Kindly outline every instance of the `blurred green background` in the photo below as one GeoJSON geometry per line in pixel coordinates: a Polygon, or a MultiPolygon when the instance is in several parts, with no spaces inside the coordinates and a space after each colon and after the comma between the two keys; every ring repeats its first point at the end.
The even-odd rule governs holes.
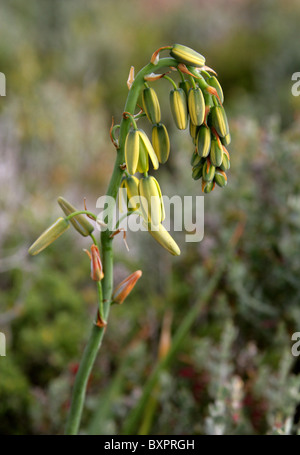
{"type": "MultiPolygon", "coordinates": [[[[291,95],[292,74],[300,70],[299,36],[300,6],[298,0],[199,0],[105,1],[12,0],[1,4],[0,70],[7,77],[6,97],[0,98],[0,328],[7,338],[7,356],[0,358],[0,434],[57,434],[63,432],[74,376],[92,323],[96,305],[96,290],[89,277],[89,262],[82,250],[90,244],[71,229],[41,255],[30,259],[26,250],[44,228],[62,214],[55,200],[60,194],[80,208],[86,196],[88,208],[94,211],[97,198],[104,194],[116,155],[108,134],[112,115],[119,123],[127,94],[126,82],[130,66],[140,69],[158,47],[179,42],[205,55],[207,64],[216,70],[225,94],[225,106],[232,134],[229,186],[205,196],[205,236],[201,243],[184,243],[184,232],[174,234],[183,252],[175,259],[159,247],[147,233],[128,233],[129,254],[120,238],[115,241],[115,283],[137,269],[143,269],[143,276],[123,306],[113,308],[103,346],[90,380],[81,433],[119,434],[139,402],[145,383],[158,357],[161,333],[171,344],[185,317],[195,305],[203,305],[169,365],[161,374],[132,431],[153,434],[278,434],[298,431],[300,392],[299,362],[291,353],[291,334],[300,330],[300,178],[300,99],[291,95]],[[208,284],[217,272],[221,276],[206,299],[208,284]]],[[[201,195],[201,184],[192,180],[190,162],[192,146],[188,131],[181,133],[172,124],[168,102],[169,84],[164,80],[156,84],[171,142],[171,158],[157,173],[164,195],[201,195]]]]}

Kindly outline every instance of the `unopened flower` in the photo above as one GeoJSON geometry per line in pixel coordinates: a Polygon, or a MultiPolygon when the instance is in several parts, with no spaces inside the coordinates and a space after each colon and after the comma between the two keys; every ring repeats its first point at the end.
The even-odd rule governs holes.
{"type": "Polygon", "coordinates": [[[32,244],[28,251],[30,255],[36,255],[46,248],[52,243],[70,227],[69,223],[65,218],[60,217],[46,230],[42,233],[38,239],[32,244]]]}
{"type": "Polygon", "coordinates": [[[95,281],[101,281],[104,277],[103,269],[99,251],[98,247],[94,244],[91,247],[91,253],[87,250],[83,250],[86,252],[90,259],[91,263],[91,278],[95,281]]]}
{"type": "Polygon", "coordinates": [[[142,272],[143,271],[139,270],[133,273],[121,282],[115,289],[112,295],[112,301],[121,304],[129,294],[131,292],[139,278],[142,276],[142,272]]]}

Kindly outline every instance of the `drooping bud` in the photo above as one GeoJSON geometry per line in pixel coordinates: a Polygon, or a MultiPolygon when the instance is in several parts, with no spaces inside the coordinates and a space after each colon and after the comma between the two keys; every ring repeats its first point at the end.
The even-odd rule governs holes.
{"type": "Polygon", "coordinates": [[[204,120],[205,110],[205,103],[202,91],[199,87],[195,87],[197,88],[191,88],[188,95],[188,108],[191,119],[191,121],[193,124],[198,126],[202,124],[204,120]]]}
{"type": "Polygon", "coordinates": [[[207,158],[203,166],[202,176],[204,181],[209,182],[213,180],[215,173],[215,166],[211,164],[211,162],[209,158],[207,158]]]}
{"type": "Polygon", "coordinates": [[[29,254],[33,256],[38,254],[46,248],[52,243],[70,227],[69,223],[65,218],[59,217],[51,226],[40,235],[36,241],[32,244],[28,250],[29,254]]]}
{"type": "Polygon", "coordinates": [[[202,160],[202,159],[198,154],[196,150],[195,152],[193,152],[191,159],[191,164],[193,167],[198,165],[202,160]]]}
{"type": "Polygon", "coordinates": [[[91,278],[95,281],[100,281],[103,279],[104,275],[99,250],[97,246],[93,244],[91,247],[91,278]]]}
{"type": "Polygon", "coordinates": [[[128,211],[134,211],[138,209],[139,207],[139,194],[138,189],[139,181],[137,177],[133,176],[127,176],[122,182],[120,188],[122,189],[126,189],[126,198],[125,202],[127,206],[128,211]]]}
{"type": "Polygon", "coordinates": [[[142,96],[143,106],[143,107],[149,121],[154,124],[155,123],[159,123],[161,119],[161,113],[159,101],[156,93],[154,89],[149,87],[148,87],[143,90],[142,96]]]}
{"type": "Polygon", "coordinates": [[[203,163],[201,163],[198,165],[193,167],[192,172],[192,177],[194,180],[198,180],[198,179],[202,178],[203,167],[203,163]]]}
{"type": "Polygon", "coordinates": [[[210,112],[212,125],[215,129],[220,137],[223,137],[229,134],[229,128],[226,114],[224,108],[221,106],[216,106],[212,107],[210,112]]]}
{"type": "Polygon", "coordinates": [[[221,187],[225,187],[227,184],[227,177],[225,173],[225,172],[220,169],[216,169],[215,173],[214,180],[217,184],[217,185],[221,187]]]}
{"type": "Polygon", "coordinates": [[[197,153],[202,157],[206,157],[209,155],[211,144],[211,136],[210,129],[204,125],[203,125],[199,127],[199,130],[197,136],[197,153]]]}
{"type": "Polygon", "coordinates": [[[125,142],[125,159],[127,170],[130,174],[135,174],[136,170],[137,172],[137,168],[139,157],[139,138],[139,134],[138,130],[132,129],[130,129],[127,135],[125,142]]]}
{"type": "Polygon", "coordinates": [[[155,152],[160,163],[164,164],[168,159],[170,151],[170,142],[168,133],[166,127],[162,123],[158,123],[158,124],[153,126],[152,131],[152,144],[155,152]]]}
{"type": "Polygon", "coordinates": [[[187,128],[188,119],[187,104],[186,96],[184,90],[180,88],[171,90],[170,95],[170,103],[172,115],[175,123],[178,129],[183,130],[187,128]]]}
{"type": "Polygon", "coordinates": [[[207,193],[209,193],[214,190],[215,186],[215,182],[213,181],[207,182],[203,180],[202,183],[202,192],[207,193]]]}
{"type": "Polygon", "coordinates": [[[165,217],[165,213],[163,203],[161,191],[158,183],[156,179],[152,176],[148,176],[140,179],[139,183],[139,187],[140,203],[142,212],[145,220],[149,223],[151,223],[156,226],[163,221],[165,217]]]}
{"type": "Polygon", "coordinates": [[[231,136],[229,132],[226,136],[220,138],[223,145],[226,146],[230,144],[231,142],[231,136]]]}
{"type": "Polygon", "coordinates": [[[211,163],[216,167],[217,167],[221,166],[223,158],[223,149],[221,145],[218,140],[214,137],[213,136],[211,140],[210,157],[211,163]]]}
{"type": "Polygon", "coordinates": [[[179,62],[184,63],[184,64],[196,67],[200,67],[204,65],[205,63],[205,57],[198,53],[192,49],[186,46],[178,44],[174,44],[169,54],[179,62]]]}
{"type": "Polygon", "coordinates": [[[169,233],[164,227],[162,224],[159,224],[157,230],[151,230],[150,226],[148,224],[148,231],[155,240],[168,251],[173,255],[177,255],[176,256],[180,255],[180,250],[177,244],[169,233]]]}
{"type": "MultiPolygon", "coordinates": [[[[157,156],[149,139],[145,132],[139,128],[138,132],[139,136],[139,146],[140,152],[146,152],[146,153],[150,158],[152,162],[153,166],[155,170],[159,168],[159,162],[157,156]]],[[[141,172],[147,172],[145,171],[138,171],[141,172]]]]}
{"type": "Polygon", "coordinates": [[[139,147],[139,156],[138,161],[137,170],[139,173],[143,173],[148,172],[149,168],[149,156],[146,148],[142,142],[140,140],[139,147]]]}
{"type": "Polygon", "coordinates": [[[228,152],[224,146],[223,149],[223,154],[222,165],[221,163],[220,168],[222,171],[226,171],[230,169],[230,157],[228,152]]]}
{"type": "Polygon", "coordinates": [[[213,87],[216,89],[221,102],[223,105],[224,99],[224,97],[222,88],[218,80],[215,76],[212,76],[208,78],[206,82],[207,82],[209,86],[213,87]]]}
{"type": "MultiPolygon", "coordinates": [[[[94,226],[87,220],[86,215],[82,214],[73,217],[69,220],[73,226],[81,235],[86,237],[87,236],[91,234],[94,230],[94,226]]],[[[58,204],[59,204],[66,216],[78,211],[74,206],[65,199],[62,197],[57,198],[58,204]]]]}
{"type": "Polygon", "coordinates": [[[142,276],[142,272],[143,271],[139,270],[129,276],[125,279],[117,286],[113,292],[112,297],[112,301],[116,303],[122,304],[125,299],[130,293],[134,287],[139,278],[142,276]]]}

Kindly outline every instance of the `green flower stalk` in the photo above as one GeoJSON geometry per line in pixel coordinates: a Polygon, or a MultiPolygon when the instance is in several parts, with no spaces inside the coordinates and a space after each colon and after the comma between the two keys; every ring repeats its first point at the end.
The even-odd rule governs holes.
{"type": "MultiPolygon", "coordinates": [[[[165,216],[160,185],[154,176],[147,176],[151,164],[154,171],[168,160],[170,149],[170,139],[166,128],[161,121],[161,111],[156,91],[148,86],[148,82],[157,83],[164,78],[172,83],[173,88],[169,96],[172,115],[176,127],[181,130],[186,129],[189,121],[193,150],[191,162],[192,168],[192,176],[195,181],[202,179],[202,190],[205,194],[214,190],[216,184],[223,188],[227,183],[226,171],[230,168],[230,157],[226,147],[231,141],[226,114],[223,107],[224,96],[221,87],[212,70],[205,66],[205,59],[202,55],[186,46],[175,44],[171,46],[165,46],[154,52],[149,63],[134,76],[134,68],[131,67],[127,83],[129,91],[120,124],[111,126],[110,134],[116,153],[115,165],[105,195],[116,201],[119,190],[126,190],[127,217],[134,213],[142,217],[144,226],[156,242],[171,254],[176,256],[180,255],[180,249],[172,237],[162,224],[165,216]],[[152,123],[152,143],[143,129],[137,125],[146,118],[152,123]],[[173,79],[165,74],[171,70],[178,70],[181,81],[178,87],[173,79]],[[169,56],[160,59],[160,53],[169,51],[169,56]],[[141,96],[144,108],[141,112],[138,103],[141,96]],[[188,74],[188,82],[184,78],[184,73],[188,74]],[[118,138],[114,135],[118,128],[118,138]],[[143,175],[136,177],[137,171],[143,175]]],[[[119,231],[118,227],[124,215],[118,221],[115,230],[110,230],[107,225],[115,208],[110,204],[107,211],[99,241],[93,235],[94,228],[87,218],[97,221],[96,215],[86,210],[78,210],[61,196],[57,201],[65,214],[65,218],[60,218],[47,229],[28,250],[31,255],[36,255],[52,243],[72,225],[79,234],[91,241],[89,257],[91,261],[91,276],[97,289],[98,303],[94,322],[88,342],[83,354],[73,388],[72,397],[65,434],[78,434],[85,398],[88,380],[101,345],[108,322],[111,304],[115,302],[122,303],[134,287],[143,272],[137,270],[125,280],[113,291],[113,239],[119,231]]]]}

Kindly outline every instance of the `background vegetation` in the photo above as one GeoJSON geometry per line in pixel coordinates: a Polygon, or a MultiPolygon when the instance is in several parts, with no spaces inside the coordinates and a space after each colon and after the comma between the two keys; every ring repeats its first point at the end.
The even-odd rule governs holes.
{"type": "MultiPolygon", "coordinates": [[[[95,210],[96,199],[105,192],[115,153],[108,134],[112,115],[119,121],[127,94],[126,81],[131,64],[138,70],[146,64],[155,48],[177,42],[190,46],[206,56],[207,64],[215,68],[224,89],[233,140],[230,148],[232,159],[228,187],[205,196],[205,238],[198,244],[185,244],[183,232],[175,235],[183,253],[179,258],[172,258],[145,233],[128,234],[129,255],[120,238],[116,244],[115,283],[139,267],[144,273],[130,298],[121,307],[114,307],[102,350],[90,381],[82,433],[111,434],[123,432],[161,434],[278,434],[298,431],[300,392],[299,361],[291,355],[291,334],[300,330],[300,244],[300,120],[299,111],[300,99],[291,95],[291,75],[300,69],[299,36],[300,7],[298,0],[199,0],[105,1],[11,0],[1,5],[0,69],[7,78],[7,96],[0,99],[0,329],[7,337],[7,357],[0,357],[0,434],[54,434],[63,432],[74,377],[95,311],[95,288],[89,277],[89,263],[82,250],[87,244],[72,230],[35,259],[27,257],[27,248],[44,228],[61,214],[55,199],[61,194],[80,208],[86,196],[89,209],[95,210]],[[169,348],[195,305],[200,308],[188,331],[164,369],[160,370],[156,382],[137,417],[133,418],[132,410],[136,410],[146,382],[158,358],[169,348]]],[[[159,175],[163,194],[201,195],[200,185],[191,179],[190,157],[192,150],[188,132],[182,134],[172,126],[168,102],[169,83],[163,81],[156,84],[162,103],[163,117],[171,137],[171,158],[159,175]]]]}

